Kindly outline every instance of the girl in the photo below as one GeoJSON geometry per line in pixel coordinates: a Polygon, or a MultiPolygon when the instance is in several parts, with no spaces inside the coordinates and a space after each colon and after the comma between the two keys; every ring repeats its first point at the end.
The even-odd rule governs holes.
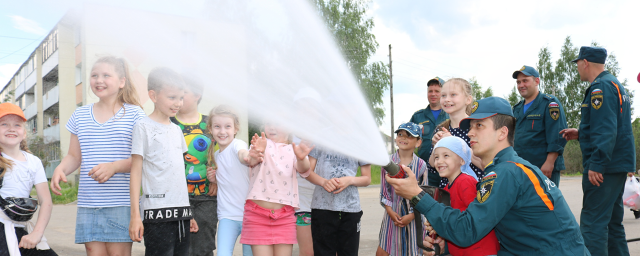
{"type": "Polygon", "coordinates": [[[40,210],[35,227],[32,222],[21,222],[13,220],[0,210],[0,255],[58,255],[49,248],[43,235],[50,218],[52,207],[51,196],[47,186],[47,180],[44,168],[40,160],[29,152],[26,141],[26,119],[19,106],[9,103],[1,103],[0,108],[0,149],[2,153],[0,157],[0,195],[4,198],[12,197],[17,198],[28,198],[32,188],[35,186],[40,204],[40,210]]]}
{"type": "MultiPolygon", "coordinates": [[[[461,211],[465,211],[470,203],[474,201],[477,193],[476,188],[477,180],[473,177],[467,174],[472,172],[469,165],[465,163],[471,162],[472,153],[470,148],[465,141],[458,137],[449,136],[441,139],[436,144],[432,155],[435,165],[440,176],[447,179],[448,183],[444,189],[450,193],[451,201],[451,207],[461,211]]],[[[454,256],[461,255],[477,256],[492,255],[497,255],[500,246],[493,230],[474,245],[466,247],[461,247],[447,241],[448,247],[450,254],[454,256]]],[[[427,224],[427,231],[435,233],[431,225],[427,224]]]]}
{"type": "MultiPolygon", "coordinates": [[[[379,238],[379,245],[376,256],[401,255],[405,255],[409,256],[422,255],[421,251],[417,246],[416,239],[414,215],[408,200],[396,195],[394,189],[385,181],[386,170],[381,171],[381,183],[380,202],[386,211],[382,223],[379,238]]],[[[422,128],[413,122],[409,122],[400,125],[395,132],[397,134],[396,143],[398,147],[398,151],[390,156],[391,161],[397,164],[401,164],[409,167],[414,173],[417,180],[422,182],[426,169],[426,163],[413,152],[421,145],[422,128]]]]}
{"type": "MultiPolygon", "coordinates": [[[[222,256],[232,256],[235,243],[242,230],[244,202],[249,191],[249,170],[247,161],[249,154],[247,143],[241,140],[234,138],[240,128],[240,124],[238,116],[231,107],[224,105],[220,105],[211,110],[207,124],[207,129],[220,147],[217,151],[209,150],[208,156],[210,164],[217,167],[212,180],[218,185],[217,199],[217,213],[219,221],[218,225],[217,248],[217,255],[222,256]]],[[[243,245],[243,256],[252,256],[251,246],[247,245],[243,245]]]]}
{"type": "Polygon", "coordinates": [[[246,198],[243,227],[244,231],[240,243],[252,245],[252,250],[256,256],[269,255],[292,255],[293,244],[297,243],[296,236],[296,228],[294,212],[299,206],[298,187],[296,173],[300,173],[304,177],[308,177],[310,165],[308,155],[312,148],[307,146],[305,142],[301,142],[300,145],[290,144],[290,135],[279,126],[267,123],[260,138],[256,133],[251,140],[252,146],[250,157],[252,165],[255,162],[262,162],[251,169],[251,189],[246,198]]]}
{"type": "MultiPolygon", "coordinates": [[[[467,135],[468,130],[463,130],[458,127],[461,120],[468,117],[472,110],[473,106],[473,94],[471,85],[466,80],[459,78],[452,78],[445,83],[442,88],[440,103],[445,112],[449,114],[450,118],[442,123],[435,129],[432,141],[434,144],[443,137],[450,136],[454,136],[462,138],[465,142],[469,143],[469,139],[467,135]]],[[[429,158],[428,172],[429,180],[439,180],[439,183],[428,185],[444,188],[448,183],[447,178],[440,178],[436,170],[433,166],[433,157],[429,158]]],[[[477,179],[483,177],[483,170],[478,166],[482,166],[479,158],[473,156],[470,165],[471,170],[467,174],[477,179]]],[[[432,146],[431,152],[434,150],[432,146]]]]}
{"type": "Polygon", "coordinates": [[[84,106],[75,110],[66,126],[71,134],[69,152],[54,171],[51,182],[52,193],[60,195],[59,181],[67,182],[66,176],[80,167],[80,174],[78,194],[78,205],[75,236],[75,243],[84,244],[88,255],[130,255],[132,244],[128,230],[130,219],[129,175],[131,166],[131,137],[134,124],[145,116],[139,102],[136,90],[131,81],[127,64],[124,59],[111,56],[106,56],[97,60],[90,73],[90,84],[92,91],[99,99],[97,103],[84,106]]]}

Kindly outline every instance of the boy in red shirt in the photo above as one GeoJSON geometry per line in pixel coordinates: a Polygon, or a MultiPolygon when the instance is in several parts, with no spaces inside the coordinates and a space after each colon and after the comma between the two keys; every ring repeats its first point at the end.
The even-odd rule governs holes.
{"type": "MultiPolygon", "coordinates": [[[[434,147],[433,155],[436,169],[441,177],[446,178],[450,181],[444,189],[450,193],[451,201],[451,207],[461,211],[465,211],[470,203],[476,198],[477,193],[476,188],[477,180],[466,173],[471,170],[463,172],[461,168],[470,168],[468,164],[471,160],[472,152],[466,142],[460,138],[453,136],[448,136],[440,140],[434,147]]],[[[468,247],[460,247],[448,241],[447,242],[450,254],[454,256],[460,256],[465,255],[474,256],[497,255],[500,245],[493,230],[488,234],[476,243],[468,247]]],[[[429,223],[426,229],[430,232],[434,232],[429,223]]],[[[496,174],[490,173],[485,176],[486,177],[496,174]]]]}

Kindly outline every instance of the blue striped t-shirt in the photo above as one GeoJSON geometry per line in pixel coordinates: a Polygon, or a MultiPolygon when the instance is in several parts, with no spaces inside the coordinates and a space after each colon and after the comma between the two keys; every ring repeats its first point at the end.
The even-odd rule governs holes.
{"type": "Polygon", "coordinates": [[[112,162],[129,158],[131,153],[133,127],[137,121],[145,117],[144,111],[138,106],[126,104],[111,118],[102,124],[97,122],[93,115],[93,103],[76,109],[65,127],[73,134],[77,136],[80,144],[81,154],[81,165],[78,194],[78,207],[105,207],[130,206],[129,182],[130,178],[130,173],[117,173],[106,182],[101,184],[88,176],[89,171],[98,164],[112,162]]]}

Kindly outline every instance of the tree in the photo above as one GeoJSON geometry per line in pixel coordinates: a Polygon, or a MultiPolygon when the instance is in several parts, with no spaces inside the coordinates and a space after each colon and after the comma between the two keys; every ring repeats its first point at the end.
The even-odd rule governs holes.
{"type": "Polygon", "coordinates": [[[493,92],[491,87],[487,88],[488,89],[483,92],[483,91],[481,86],[477,80],[475,76],[469,79],[469,82],[472,88],[473,97],[475,101],[485,98],[493,96],[493,92]]]}
{"type": "Polygon", "coordinates": [[[45,139],[41,136],[36,136],[34,135],[29,137],[27,142],[29,150],[31,151],[31,153],[40,159],[44,167],[47,168],[51,162],[57,159],[61,156],[60,152],[60,148],[59,144],[51,143],[46,143],[45,139]]]}
{"type": "Polygon", "coordinates": [[[375,36],[372,32],[374,25],[373,17],[367,17],[368,1],[360,0],[313,0],[312,2],[323,19],[329,30],[334,36],[337,43],[344,55],[350,68],[357,80],[368,102],[378,124],[381,124],[384,113],[382,95],[389,85],[388,66],[382,62],[377,62],[369,63],[368,61],[375,52],[378,46],[375,36]]]}
{"type": "Polygon", "coordinates": [[[8,91],[4,98],[3,100],[2,98],[2,103],[9,102],[10,102],[15,93],[15,90],[12,90],[8,91]]]}
{"type": "Polygon", "coordinates": [[[512,107],[520,101],[520,96],[517,91],[516,88],[516,86],[514,86],[511,91],[507,98],[507,99],[512,107]]]}
{"type": "Polygon", "coordinates": [[[536,69],[537,69],[540,75],[540,81],[539,90],[544,93],[549,94],[557,96],[563,93],[558,89],[558,87],[555,83],[555,74],[553,71],[553,65],[551,61],[551,53],[547,45],[540,50],[538,55],[539,59],[536,69]]]}
{"type": "Polygon", "coordinates": [[[486,98],[491,97],[493,96],[493,92],[491,87],[488,87],[486,91],[483,93],[483,97],[481,98],[486,98]]]}

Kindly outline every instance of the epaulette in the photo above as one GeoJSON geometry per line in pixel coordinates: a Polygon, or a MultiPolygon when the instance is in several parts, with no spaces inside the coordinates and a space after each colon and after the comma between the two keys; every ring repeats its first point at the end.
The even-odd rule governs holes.
{"type": "Polygon", "coordinates": [[[424,109],[419,109],[421,110],[417,110],[417,111],[413,113],[416,114],[420,113],[424,111],[424,109]]]}

